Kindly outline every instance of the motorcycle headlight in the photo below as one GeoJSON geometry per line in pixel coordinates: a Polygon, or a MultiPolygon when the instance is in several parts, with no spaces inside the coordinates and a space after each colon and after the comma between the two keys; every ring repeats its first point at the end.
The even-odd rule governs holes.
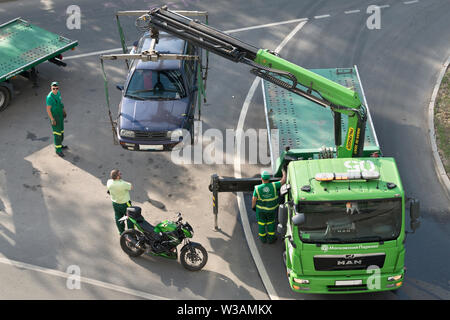
{"type": "Polygon", "coordinates": [[[130,130],[121,129],[120,131],[120,135],[124,137],[129,137],[134,138],[135,136],[135,132],[130,130]]]}
{"type": "Polygon", "coordinates": [[[181,129],[175,129],[177,130],[169,131],[167,133],[167,137],[171,139],[171,141],[177,142],[181,140],[179,139],[183,137],[183,130],[181,129]]]}

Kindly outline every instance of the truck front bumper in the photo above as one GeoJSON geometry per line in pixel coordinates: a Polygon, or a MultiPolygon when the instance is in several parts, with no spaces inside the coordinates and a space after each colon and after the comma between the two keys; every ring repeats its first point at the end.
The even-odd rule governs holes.
{"type": "Polygon", "coordinates": [[[347,293],[381,292],[381,291],[396,290],[402,286],[404,278],[404,270],[396,273],[381,273],[380,269],[369,269],[366,272],[366,274],[362,274],[347,276],[310,276],[298,275],[294,272],[288,270],[289,276],[289,282],[292,290],[296,292],[303,293],[330,294],[347,293]]]}

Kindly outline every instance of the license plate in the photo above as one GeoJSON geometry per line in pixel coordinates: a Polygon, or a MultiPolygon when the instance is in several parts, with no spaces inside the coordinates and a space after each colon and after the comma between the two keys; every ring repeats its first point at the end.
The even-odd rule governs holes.
{"type": "Polygon", "coordinates": [[[343,286],[362,285],[362,280],[337,280],[336,282],[335,280],[335,285],[338,286],[343,286]]]}
{"type": "Polygon", "coordinates": [[[141,145],[139,146],[140,150],[163,150],[163,145],[141,145]]]}

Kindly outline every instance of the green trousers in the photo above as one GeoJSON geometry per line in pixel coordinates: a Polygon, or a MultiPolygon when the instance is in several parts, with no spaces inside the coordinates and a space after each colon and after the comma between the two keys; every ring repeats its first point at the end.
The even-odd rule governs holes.
{"type": "Polygon", "coordinates": [[[257,209],[256,214],[256,215],[258,223],[258,234],[261,241],[265,243],[267,242],[271,243],[275,241],[276,239],[275,231],[276,227],[275,218],[275,211],[271,212],[261,212],[257,209]]]}
{"type": "MultiPolygon", "coordinates": [[[[127,207],[131,206],[131,201],[126,202],[128,203],[120,204],[113,202],[112,203],[114,209],[115,215],[115,219],[116,225],[119,231],[119,234],[122,234],[125,230],[125,226],[123,222],[117,221],[121,218],[125,215],[126,215],[126,211],[127,207]]],[[[128,229],[132,229],[134,228],[134,224],[129,220],[127,220],[127,227],[128,229]]]]}
{"type": "Polygon", "coordinates": [[[54,138],[54,143],[56,152],[61,152],[62,150],[62,143],[64,139],[64,119],[62,114],[57,114],[59,115],[54,115],[54,117],[56,121],[56,125],[52,125],[53,134],[54,138]]]}

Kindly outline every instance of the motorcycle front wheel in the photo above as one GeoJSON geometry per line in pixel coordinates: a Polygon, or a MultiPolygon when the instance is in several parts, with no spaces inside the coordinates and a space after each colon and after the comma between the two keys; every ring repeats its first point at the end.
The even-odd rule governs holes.
{"type": "Polygon", "coordinates": [[[124,231],[121,235],[120,240],[120,244],[122,249],[125,253],[131,257],[137,257],[143,254],[145,250],[136,246],[136,244],[139,240],[138,231],[137,231],[133,229],[131,229],[124,231]]]}
{"type": "Polygon", "coordinates": [[[197,243],[191,243],[186,245],[181,249],[180,256],[180,260],[183,267],[190,271],[198,271],[202,269],[206,264],[208,259],[208,255],[206,249],[201,245],[197,243]]]}

